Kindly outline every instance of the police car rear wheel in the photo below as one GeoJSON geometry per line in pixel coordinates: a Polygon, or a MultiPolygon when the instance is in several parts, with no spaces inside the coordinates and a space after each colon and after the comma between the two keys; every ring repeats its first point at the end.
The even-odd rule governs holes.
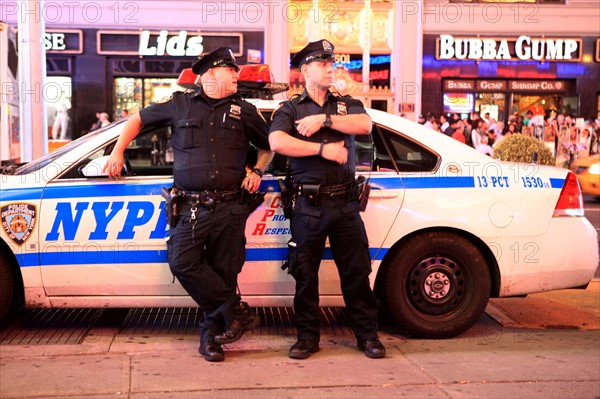
{"type": "Polygon", "coordinates": [[[391,316],[398,325],[411,335],[424,338],[446,338],[458,335],[472,326],[482,315],[488,302],[491,282],[488,269],[484,258],[474,245],[464,238],[454,234],[442,232],[433,232],[414,237],[407,242],[392,258],[386,273],[386,303],[391,316]]]}
{"type": "Polygon", "coordinates": [[[14,277],[11,269],[6,259],[0,255],[0,321],[4,320],[10,309],[13,298],[14,288],[14,277]]]}

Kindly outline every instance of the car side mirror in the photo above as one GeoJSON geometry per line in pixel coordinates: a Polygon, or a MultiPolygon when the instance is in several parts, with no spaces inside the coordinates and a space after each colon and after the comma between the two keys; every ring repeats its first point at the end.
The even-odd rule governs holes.
{"type": "Polygon", "coordinates": [[[79,173],[84,177],[107,177],[107,173],[103,173],[103,169],[107,162],[108,162],[109,156],[103,156],[92,160],[85,165],[79,168],[79,173]]]}

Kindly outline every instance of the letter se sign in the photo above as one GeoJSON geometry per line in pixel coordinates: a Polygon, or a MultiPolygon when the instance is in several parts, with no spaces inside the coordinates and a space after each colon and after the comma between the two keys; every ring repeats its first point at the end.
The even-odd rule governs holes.
{"type": "Polygon", "coordinates": [[[436,58],[440,60],[448,60],[452,59],[463,60],[541,60],[580,61],[581,55],[582,40],[571,38],[534,38],[524,35],[515,38],[504,38],[500,39],[492,38],[464,37],[454,37],[450,35],[441,35],[436,41],[436,58]]]}

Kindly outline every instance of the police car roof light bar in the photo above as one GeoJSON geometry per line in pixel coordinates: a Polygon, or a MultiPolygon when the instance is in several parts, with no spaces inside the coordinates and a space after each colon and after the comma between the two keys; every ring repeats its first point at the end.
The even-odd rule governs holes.
{"type": "MultiPolygon", "coordinates": [[[[273,77],[267,64],[254,64],[252,65],[242,65],[239,73],[238,82],[238,93],[246,98],[272,99],[272,95],[289,90],[289,84],[285,83],[279,83],[273,82],[273,77]]],[[[177,84],[186,89],[196,89],[200,84],[199,76],[192,71],[192,68],[187,68],[182,70],[177,80],[177,84]]]]}

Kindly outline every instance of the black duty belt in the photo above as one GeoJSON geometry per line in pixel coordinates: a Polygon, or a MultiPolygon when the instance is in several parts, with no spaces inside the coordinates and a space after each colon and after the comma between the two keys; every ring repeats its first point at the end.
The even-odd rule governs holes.
{"type": "Polygon", "coordinates": [[[184,191],[182,193],[184,197],[184,204],[195,205],[201,205],[209,208],[213,207],[217,203],[238,200],[240,197],[240,189],[236,190],[229,190],[225,191],[209,190],[200,191],[196,192],[184,191]]]}
{"type": "Polygon", "coordinates": [[[334,185],[323,185],[301,184],[297,184],[296,192],[298,196],[302,196],[310,200],[314,199],[313,196],[318,196],[319,199],[348,199],[353,183],[349,183],[334,185]]]}

